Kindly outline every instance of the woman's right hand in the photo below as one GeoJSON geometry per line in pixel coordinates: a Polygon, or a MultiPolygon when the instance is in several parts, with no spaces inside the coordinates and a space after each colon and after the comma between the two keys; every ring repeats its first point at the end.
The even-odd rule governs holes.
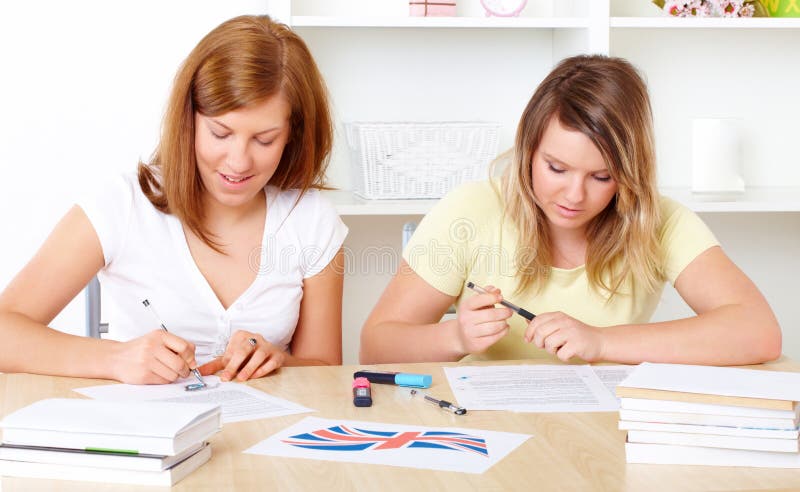
{"type": "Polygon", "coordinates": [[[188,377],[191,369],[197,366],[195,359],[195,345],[171,333],[161,330],[154,330],[145,335],[126,342],[118,342],[113,354],[113,370],[114,378],[124,383],[135,384],[163,384],[173,382],[180,378],[188,377]]]}
{"type": "Polygon", "coordinates": [[[493,307],[503,299],[500,290],[488,285],[485,289],[487,293],[474,295],[464,300],[459,306],[457,319],[458,323],[458,334],[461,351],[465,354],[478,354],[484,352],[508,333],[509,326],[506,320],[513,315],[513,310],[503,307],[493,307]]]}

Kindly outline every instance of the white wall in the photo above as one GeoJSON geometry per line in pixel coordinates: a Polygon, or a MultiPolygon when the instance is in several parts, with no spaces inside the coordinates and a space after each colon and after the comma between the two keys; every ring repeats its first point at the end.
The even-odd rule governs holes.
{"type": "MultiPolygon", "coordinates": [[[[93,0],[70,1],[41,0],[0,2],[0,59],[3,65],[0,80],[0,164],[5,178],[0,181],[0,229],[3,235],[0,263],[0,289],[5,286],[36,250],[57,221],[80,196],[114,173],[134,170],[139,158],[148,158],[154,147],[168,90],[179,63],[203,35],[224,20],[243,13],[265,13],[265,0],[139,0],[134,2],[93,0]]],[[[52,324],[63,331],[83,333],[83,298],[78,298],[52,324]]]]}
{"type": "Polygon", "coordinates": [[[795,149],[799,131],[797,114],[800,110],[798,83],[800,79],[800,54],[788,48],[800,44],[800,29],[774,30],[682,30],[679,34],[665,30],[630,30],[614,31],[611,39],[612,53],[629,59],[646,74],[652,98],[656,125],[660,184],[664,186],[686,186],[691,175],[691,118],[733,118],[737,121],[741,136],[741,164],[743,177],[748,186],[800,186],[800,156],[795,149]]]}

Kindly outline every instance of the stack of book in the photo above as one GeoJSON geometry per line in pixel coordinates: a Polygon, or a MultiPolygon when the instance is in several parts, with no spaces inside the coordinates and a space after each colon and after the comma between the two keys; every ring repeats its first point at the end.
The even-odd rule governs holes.
{"type": "Polygon", "coordinates": [[[23,408],[9,415],[0,423],[3,433],[0,449],[0,476],[10,476],[148,485],[171,486],[208,461],[211,455],[211,447],[207,440],[221,428],[221,408],[215,404],[155,402],[122,402],[75,399],[45,399],[23,408]]]}
{"type": "Polygon", "coordinates": [[[616,387],[616,394],[620,399],[619,428],[628,432],[625,446],[627,463],[648,463],[787,468],[800,468],[800,433],[797,428],[800,415],[800,373],[718,367],[643,363],[616,387]]]}

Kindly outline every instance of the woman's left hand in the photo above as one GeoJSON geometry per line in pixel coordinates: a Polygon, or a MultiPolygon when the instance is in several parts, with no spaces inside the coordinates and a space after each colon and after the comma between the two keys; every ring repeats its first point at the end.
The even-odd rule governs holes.
{"type": "Polygon", "coordinates": [[[267,341],[259,334],[239,330],[235,332],[230,339],[223,355],[214,359],[198,368],[202,375],[210,375],[222,370],[219,378],[223,381],[229,381],[233,379],[240,381],[259,378],[277,369],[283,365],[287,354],[267,341]]]}
{"type": "Polygon", "coordinates": [[[551,312],[537,315],[528,325],[523,338],[528,343],[532,342],[537,346],[556,356],[563,361],[567,361],[572,357],[576,356],[588,362],[602,360],[603,346],[603,337],[600,329],[581,322],[562,312],[551,312]]]}

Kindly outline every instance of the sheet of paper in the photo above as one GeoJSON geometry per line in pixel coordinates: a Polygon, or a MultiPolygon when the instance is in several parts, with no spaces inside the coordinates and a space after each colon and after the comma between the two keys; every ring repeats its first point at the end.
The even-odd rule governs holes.
{"type": "Polygon", "coordinates": [[[306,418],[246,450],[245,453],[332,461],[365,463],[481,474],[501,460],[531,436],[521,434],[461,428],[444,428],[356,421],[323,419],[314,417],[306,418]]]}
{"type": "MultiPolygon", "coordinates": [[[[458,404],[470,410],[501,410],[525,412],[585,412],[616,411],[619,407],[618,399],[613,394],[613,380],[623,375],[606,368],[602,372],[605,383],[595,372],[593,367],[588,365],[523,365],[519,366],[468,366],[443,368],[458,404]]],[[[608,368],[620,366],[603,366],[608,368]]]]}
{"type": "Polygon", "coordinates": [[[290,401],[272,396],[241,383],[221,382],[217,376],[204,376],[205,381],[210,385],[206,389],[188,392],[184,389],[185,385],[195,382],[193,378],[187,378],[171,384],[159,385],[140,385],[118,384],[102,385],[75,389],[74,391],[94,399],[126,401],[145,401],[152,400],[197,403],[216,403],[222,406],[222,422],[226,423],[267,418],[314,411],[290,401]]]}
{"type": "Polygon", "coordinates": [[[638,366],[624,365],[611,365],[607,366],[591,366],[593,371],[603,383],[610,394],[616,398],[616,386],[630,374],[638,366]]]}
{"type": "Polygon", "coordinates": [[[672,364],[642,363],[622,382],[623,386],[629,387],[731,396],[796,401],[800,401],[800,372],[785,372],[725,367],[672,364]]]}

